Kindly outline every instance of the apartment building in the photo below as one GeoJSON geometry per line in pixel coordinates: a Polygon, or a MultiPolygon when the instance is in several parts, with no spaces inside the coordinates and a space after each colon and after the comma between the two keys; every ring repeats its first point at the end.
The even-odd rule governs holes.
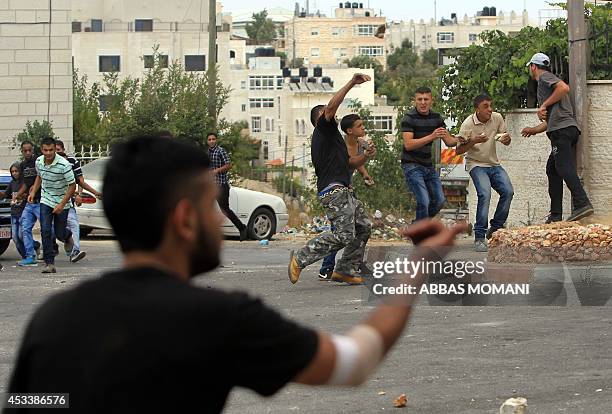
{"type": "MultiPolygon", "coordinates": [[[[158,50],[166,64],[179,59],[188,71],[202,72],[207,70],[211,56],[208,47],[208,1],[175,0],[171,2],[164,0],[73,0],[72,21],[73,65],[82,74],[86,74],[91,82],[101,82],[105,73],[117,72],[122,76],[140,77],[153,64],[151,56],[154,46],[159,46],[158,50]]],[[[231,17],[223,15],[221,4],[217,2],[217,56],[221,74],[225,73],[232,64],[244,64],[244,41],[233,41],[230,35],[231,17]]]]}
{"type": "Polygon", "coordinates": [[[335,9],[334,17],[326,17],[318,14],[296,13],[291,20],[285,23],[285,47],[289,61],[295,57],[304,59],[304,63],[309,66],[316,66],[337,65],[355,56],[364,55],[377,59],[382,65],[386,67],[386,60],[385,41],[374,36],[378,27],[386,23],[386,18],[380,15],[373,9],[363,7],[363,3],[339,3],[339,7],[335,9]]]}
{"type": "Polygon", "coordinates": [[[6,168],[18,158],[18,148],[13,149],[13,137],[23,129],[27,121],[40,121],[47,120],[51,122],[57,135],[68,145],[72,145],[72,105],[71,60],[71,39],[70,32],[71,10],[70,0],[54,0],[50,11],[48,1],[20,0],[18,1],[0,1],[0,168],[6,168]]]}
{"type": "Polygon", "coordinates": [[[513,11],[509,13],[499,12],[493,7],[486,7],[481,11],[477,12],[474,16],[468,18],[467,14],[460,18],[453,12],[449,19],[443,18],[438,21],[431,19],[428,23],[421,19],[418,23],[413,20],[407,21],[391,21],[385,37],[386,45],[389,51],[400,46],[405,39],[411,40],[416,52],[420,53],[431,48],[441,50],[467,47],[473,44],[480,44],[479,34],[488,30],[498,30],[508,34],[519,31],[530,23],[528,14],[526,10],[519,14],[513,11]]]}

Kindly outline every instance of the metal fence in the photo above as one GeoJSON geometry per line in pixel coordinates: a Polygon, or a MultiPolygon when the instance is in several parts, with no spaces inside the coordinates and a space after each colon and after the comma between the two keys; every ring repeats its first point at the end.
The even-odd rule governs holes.
{"type": "MultiPolygon", "coordinates": [[[[612,79],[612,59],[610,51],[612,45],[610,43],[610,30],[612,30],[612,23],[609,19],[605,19],[601,28],[597,29],[592,21],[589,22],[589,30],[590,34],[589,38],[590,56],[590,74],[592,79],[612,79]]],[[[612,16],[612,4],[608,4],[605,8],[609,9],[610,16],[612,16]]]]}
{"type": "Polygon", "coordinates": [[[81,146],[80,150],[76,147],[74,157],[80,161],[81,165],[85,165],[94,160],[101,158],[110,156],[110,149],[109,145],[104,146],[102,145],[90,145],[89,147],[81,146]]]}

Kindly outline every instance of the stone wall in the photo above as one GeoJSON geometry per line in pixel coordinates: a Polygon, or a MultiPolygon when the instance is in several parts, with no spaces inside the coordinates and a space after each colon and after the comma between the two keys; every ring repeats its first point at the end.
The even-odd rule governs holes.
{"type": "Polygon", "coordinates": [[[57,136],[71,148],[72,142],[72,112],[71,29],[71,0],[53,0],[52,5],[51,24],[49,24],[49,0],[0,0],[0,21],[8,24],[0,24],[0,168],[7,168],[18,156],[17,150],[12,149],[13,137],[24,128],[26,121],[49,119],[52,123],[57,136]]]}
{"type": "MultiPolygon", "coordinates": [[[[515,110],[506,115],[506,121],[513,140],[509,147],[498,144],[498,155],[503,166],[509,174],[515,193],[507,225],[511,227],[542,223],[548,214],[550,206],[545,168],[550,151],[550,142],[544,133],[528,138],[521,137],[520,132],[525,126],[536,126],[538,122],[535,109],[515,110]]],[[[587,149],[584,179],[588,193],[596,211],[595,220],[608,221],[612,214],[606,214],[606,208],[612,204],[612,150],[609,146],[612,142],[612,81],[590,81],[588,85],[589,96],[591,103],[589,114],[590,142],[587,149]]],[[[475,188],[470,180],[468,200],[470,213],[470,222],[475,223],[477,200],[475,188]]],[[[564,218],[570,214],[571,210],[569,189],[564,187],[564,218]]],[[[493,191],[489,215],[489,220],[493,216],[498,200],[497,194],[493,191]]]]}

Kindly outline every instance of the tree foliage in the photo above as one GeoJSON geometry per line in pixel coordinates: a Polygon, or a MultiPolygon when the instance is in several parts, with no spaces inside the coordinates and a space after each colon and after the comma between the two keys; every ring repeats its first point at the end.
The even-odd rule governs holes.
{"type": "Polygon", "coordinates": [[[13,138],[14,147],[20,146],[22,142],[29,141],[33,143],[35,153],[40,153],[40,144],[42,139],[46,137],[56,138],[53,128],[51,123],[45,120],[41,122],[35,120],[33,121],[27,121],[24,129],[13,138]]]}
{"type": "Polygon", "coordinates": [[[358,55],[350,59],[345,60],[345,62],[349,67],[354,68],[359,68],[363,69],[370,68],[374,69],[375,92],[377,92],[379,87],[384,83],[387,78],[382,65],[378,60],[369,56],[362,55],[358,55]]]}
{"type": "Polygon", "coordinates": [[[268,44],[278,37],[276,25],[274,23],[268,16],[268,12],[265,8],[263,11],[257,13],[253,13],[252,17],[253,21],[248,23],[245,28],[249,39],[256,44],[268,44]]]}

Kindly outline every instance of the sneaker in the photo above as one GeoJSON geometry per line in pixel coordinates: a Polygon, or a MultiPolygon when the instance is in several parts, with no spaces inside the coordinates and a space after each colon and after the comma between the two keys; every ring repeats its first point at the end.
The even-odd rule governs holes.
{"type": "Polygon", "coordinates": [[[64,243],[64,251],[69,255],[72,253],[74,245],[74,242],[72,236],[70,236],[64,243]]]}
{"type": "Polygon", "coordinates": [[[362,276],[358,276],[345,273],[344,272],[340,273],[336,271],[334,271],[331,278],[332,281],[346,283],[352,285],[360,285],[364,284],[364,279],[362,276]]]}
{"type": "Polygon", "coordinates": [[[246,227],[241,230],[240,231],[240,242],[244,241],[248,239],[247,230],[247,228],[246,227]]]}
{"type": "Polygon", "coordinates": [[[293,284],[297,283],[298,280],[302,269],[299,266],[294,254],[294,253],[293,249],[290,253],[290,262],[288,268],[288,275],[291,282],[293,284]]]}
{"type": "Polygon", "coordinates": [[[56,269],[54,265],[52,264],[46,264],[41,273],[46,274],[52,273],[56,273],[56,269]]]}
{"type": "Polygon", "coordinates": [[[33,257],[28,257],[18,262],[18,266],[24,267],[26,266],[30,267],[34,267],[38,265],[38,264],[35,258],[33,257]]]}
{"type": "Polygon", "coordinates": [[[84,251],[76,251],[78,252],[74,252],[70,257],[70,262],[75,263],[79,261],[85,257],[86,256],[86,252],[84,251]]]}
{"type": "Polygon", "coordinates": [[[320,270],[318,276],[318,280],[323,281],[330,281],[333,273],[333,270],[320,270]]]}
{"type": "Polygon", "coordinates": [[[588,204],[585,206],[574,210],[570,216],[566,221],[576,221],[582,219],[591,215],[594,213],[594,209],[592,205],[588,204]]]}
{"type": "Polygon", "coordinates": [[[486,235],[486,239],[489,240],[491,239],[496,230],[494,230],[490,228],[490,229],[487,230],[486,235]]]}
{"type": "Polygon", "coordinates": [[[545,222],[545,224],[549,224],[551,223],[558,222],[562,221],[562,217],[559,215],[557,215],[549,214],[545,222]]]}
{"type": "Polygon", "coordinates": [[[487,252],[488,250],[488,248],[487,243],[485,239],[476,239],[474,243],[474,247],[476,252],[487,252]]]}

